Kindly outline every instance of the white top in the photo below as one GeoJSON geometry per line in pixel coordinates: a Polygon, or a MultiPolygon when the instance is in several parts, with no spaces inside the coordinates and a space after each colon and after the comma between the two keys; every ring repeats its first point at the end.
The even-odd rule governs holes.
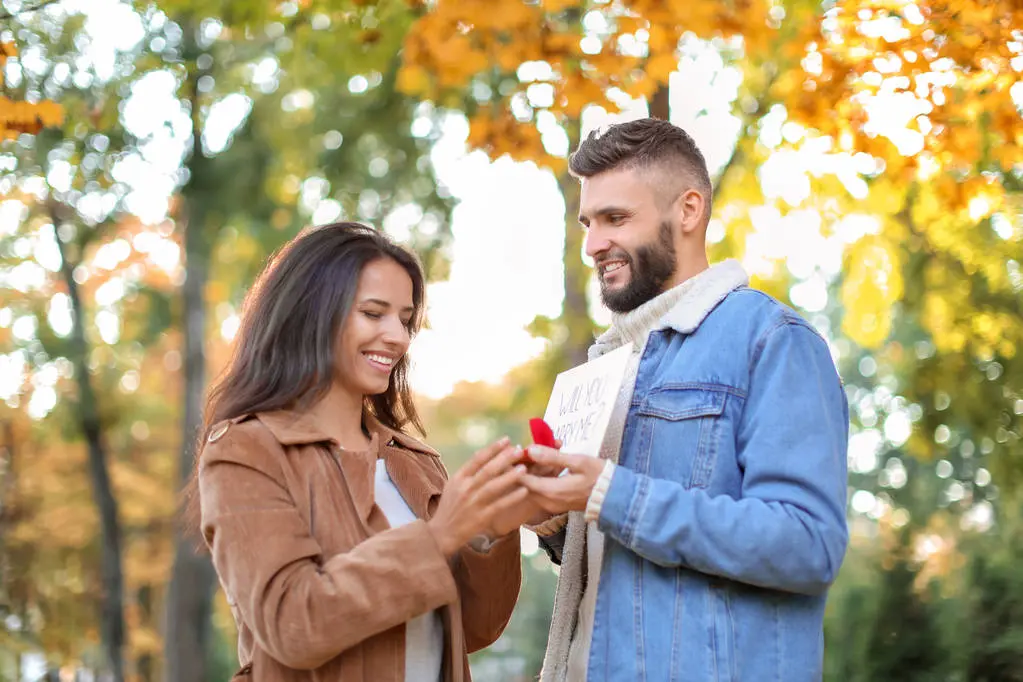
{"type": "MultiPolygon", "coordinates": [[[[405,678],[406,682],[439,682],[443,666],[444,635],[442,622],[438,611],[432,611],[414,618],[406,623],[406,639],[405,678]]],[[[384,460],[377,458],[375,476],[375,500],[392,528],[398,527],[414,521],[416,517],[387,473],[384,460]]]]}

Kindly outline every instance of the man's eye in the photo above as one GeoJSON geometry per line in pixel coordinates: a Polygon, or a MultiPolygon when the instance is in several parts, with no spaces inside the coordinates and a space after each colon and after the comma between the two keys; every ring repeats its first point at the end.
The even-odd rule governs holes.
{"type": "Polygon", "coordinates": [[[614,214],[609,217],[609,221],[614,225],[620,224],[625,220],[625,216],[621,214],[614,214]]]}

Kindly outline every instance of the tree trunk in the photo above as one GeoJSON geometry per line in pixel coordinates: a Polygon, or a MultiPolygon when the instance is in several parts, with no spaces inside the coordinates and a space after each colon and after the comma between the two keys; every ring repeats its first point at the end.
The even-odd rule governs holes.
{"type": "Polygon", "coordinates": [[[655,92],[651,98],[648,106],[650,117],[667,121],[670,120],[669,86],[663,83],[655,92]]]}
{"type": "Polygon", "coordinates": [[[12,523],[14,512],[13,508],[14,502],[12,494],[15,474],[14,469],[14,438],[13,427],[10,421],[5,420],[2,424],[3,442],[0,446],[0,612],[13,613],[13,606],[11,596],[8,591],[10,567],[8,555],[4,541],[8,528],[12,523]]]}
{"type": "MultiPolygon", "coordinates": [[[[201,145],[202,125],[197,81],[203,75],[192,69],[187,84],[191,106],[193,146],[189,161],[190,180],[182,190],[184,227],[185,279],[182,289],[184,324],[184,365],[185,379],[182,424],[182,444],[179,461],[180,482],[183,487],[191,475],[196,455],[196,439],[202,424],[203,399],[206,386],[206,361],[204,348],[206,320],[205,291],[208,279],[211,242],[203,202],[195,195],[211,191],[205,184],[209,160],[204,156],[201,145]]],[[[200,541],[195,529],[179,526],[175,540],[175,554],[167,600],[167,623],[165,639],[165,667],[164,682],[190,682],[207,679],[207,643],[210,639],[211,617],[216,575],[208,554],[199,552],[200,541]]],[[[185,30],[190,37],[195,32],[185,30]]]]}
{"type": "MultiPolygon", "coordinates": [[[[165,668],[164,682],[190,682],[194,680],[206,680],[206,643],[209,639],[213,596],[216,577],[209,556],[198,551],[200,541],[195,529],[185,528],[179,523],[175,541],[175,555],[167,601],[167,626],[165,640],[165,668]]],[[[183,288],[184,312],[184,367],[185,375],[184,408],[182,423],[182,444],[179,461],[180,481],[183,486],[191,474],[196,454],[196,438],[202,423],[202,401],[205,388],[205,361],[204,344],[206,315],[204,293],[208,275],[208,249],[202,234],[202,223],[190,215],[185,228],[186,279],[183,288]]]]}
{"type": "MultiPolygon", "coordinates": [[[[141,622],[151,626],[153,619],[153,589],[151,585],[146,584],[139,589],[136,596],[137,605],[141,622]]],[[[135,662],[135,669],[137,682],[154,682],[153,654],[147,651],[139,656],[135,662]]]]}
{"type": "MultiPolygon", "coordinates": [[[[587,288],[591,273],[582,259],[584,232],[577,220],[580,192],[579,181],[566,171],[559,174],[558,181],[565,204],[565,245],[563,258],[564,274],[564,299],[561,320],[567,333],[562,349],[563,367],[568,368],[586,362],[588,349],[594,340],[592,320],[589,313],[587,288]]],[[[580,141],[580,126],[578,120],[565,124],[570,143],[569,149],[574,151],[580,141]]]]}
{"type": "MultiPolygon", "coordinates": [[[[124,682],[123,648],[125,633],[121,536],[118,507],[109,475],[107,450],[96,397],[88,365],[89,349],[85,334],[85,317],[78,287],[73,275],[76,264],[69,262],[62,240],[57,235],[56,242],[61,258],[63,275],[71,305],[73,322],[69,342],[69,355],[74,368],[79,397],[77,411],[79,426],[87,444],[89,473],[93,495],[100,516],[102,589],[101,602],[101,641],[108,660],[113,682],[124,682]]],[[[55,211],[51,211],[55,228],[60,224],[55,211]]]]}

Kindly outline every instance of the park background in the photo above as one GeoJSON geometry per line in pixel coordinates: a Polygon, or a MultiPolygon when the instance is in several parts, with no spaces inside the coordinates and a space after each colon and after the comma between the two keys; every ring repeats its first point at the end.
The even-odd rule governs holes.
{"type": "MultiPolygon", "coordinates": [[[[429,273],[428,325],[413,344],[414,382],[430,437],[452,471],[478,446],[504,433],[525,441],[527,418],[542,413],[554,374],[583,360],[587,346],[608,320],[581,248],[577,182],[566,173],[566,155],[588,131],[607,122],[651,115],[670,119],[692,133],[708,159],[716,196],[708,239],[712,259],[740,258],[756,285],[794,307],[827,337],[850,401],[849,552],[828,604],[826,680],[837,682],[1023,681],[1023,361],[1023,125],[1023,5],[1017,0],[283,0],[1,0],[0,22],[0,681],[227,682],[236,663],[233,624],[208,562],[174,524],[177,493],[190,467],[204,390],[225,364],[245,292],[270,253],[304,226],[348,218],[371,223],[418,251],[429,273]]],[[[513,621],[499,641],[471,661],[477,681],[533,680],[543,657],[556,574],[531,534],[523,532],[523,587],[513,621]]]]}

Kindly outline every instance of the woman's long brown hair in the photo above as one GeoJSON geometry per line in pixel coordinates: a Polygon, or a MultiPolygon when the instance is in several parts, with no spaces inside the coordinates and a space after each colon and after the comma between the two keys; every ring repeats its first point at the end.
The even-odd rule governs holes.
{"type": "MultiPolygon", "coordinates": [[[[309,407],[328,392],[334,379],[336,343],[342,326],[351,310],[361,270],[369,263],[381,259],[392,259],[405,269],[412,281],[414,314],[409,329],[414,335],[422,323],[425,281],[421,265],[415,255],[372,228],[358,223],[342,222],[305,230],[273,255],[244,301],[241,324],[228,367],[210,389],[204,410],[203,427],[197,440],[194,472],[184,492],[186,525],[196,530],[200,524],[197,482],[199,455],[213,427],[224,420],[255,413],[309,407]]],[[[407,355],[394,365],[386,392],[366,397],[366,406],[383,425],[400,431],[411,425],[423,434],[423,427],[410,395],[407,355]]]]}

